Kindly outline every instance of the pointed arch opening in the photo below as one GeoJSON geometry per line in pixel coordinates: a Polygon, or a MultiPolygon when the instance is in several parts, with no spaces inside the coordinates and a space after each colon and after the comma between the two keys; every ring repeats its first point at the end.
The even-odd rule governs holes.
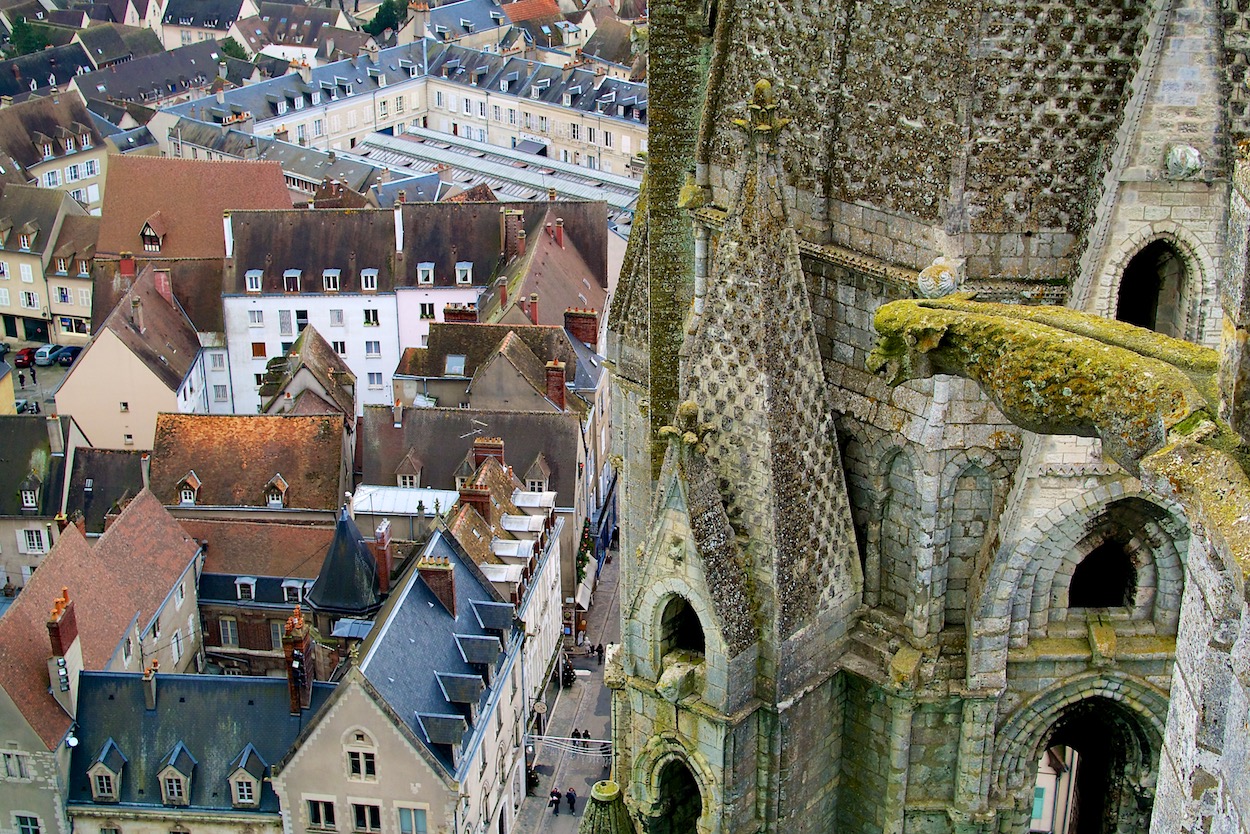
{"type": "Polygon", "coordinates": [[[1149,731],[1134,713],[1116,701],[1103,696],[1093,696],[1072,703],[1058,715],[1047,732],[1043,751],[1037,763],[1030,824],[1025,830],[1051,832],[1055,834],[1112,834],[1123,831],[1145,830],[1152,808],[1151,795],[1141,786],[1149,780],[1156,751],[1149,731]]]}
{"type": "Polygon", "coordinates": [[[658,788],[657,815],[651,818],[647,834],[697,834],[699,820],[703,812],[702,796],[698,782],[687,764],[679,759],[672,759],[663,765],[658,776],[658,788]]]}
{"type": "Polygon", "coordinates": [[[1119,541],[1113,539],[1104,542],[1089,552],[1075,568],[1069,588],[1069,607],[1098,608],[1132,607],[1135,598],[1137,582],[1137,568],[1125,545],[1119,541]]]}
{"type": "Polygon", "coordinates": [[[1128,263],[1121,278],[1117,300],[1116,319],[1177,338],[1185,338],[1185,315],[1183,294],[1187,283],[1188,273],[1183,253],[1168,239],[1156,239],[1139,251],[1128,263]]]}
{"type": "Polygon", "coordinates": [[[705,638],[702,624],[696,611],[684,597],[675,596],[666,603],[661,619],[659,636],[661,657],[675,650],[684,650],[694,652],[701,655],[705,653],[705,638]]]}

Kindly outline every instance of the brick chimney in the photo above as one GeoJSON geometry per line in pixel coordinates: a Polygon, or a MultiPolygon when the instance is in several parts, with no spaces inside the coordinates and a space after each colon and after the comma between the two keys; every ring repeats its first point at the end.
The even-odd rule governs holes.
{"type": "Polygon", "coordinates": [[[557,360],[552,360],[546,364],[546,397],[562,411],[565,409],[565,363],[557,360]]]}
{"type": "Polygon", "coordinates": [[[170,270],[154,270],[155,287],[158,292],[172,307],[174,303],[172,293],[172,282],[170,270]]]}
{"type": "Polygon", "coordinates": [[[472,452],[473,456],[473,466],[475,470],[488,459],[494,458],[504,465],[504,440],[499,437],[479,437],[474,440],[472,452]]]}
{"type": "Polygon", "coordinates": [[[78,630],[73,603],[68,596],[68,588],[63,586],[61,596],[55,599],[51,615],[47,623],[52,653],[56,657],[63,657],[67,655],[71,646],[78,636],[78,630]]]}
{"type": "Polygon", "coordinates": [[[379,592],[384,595],[388,594],[391,574],[391,557],[390,552],[391,536],[389,520],[384,519],[375,530],[375,539],[369,544],[375,560],[379,587],[379,592]]]}
{"type": "Polygon", "coordinates": [[[142,305],[142,300],[137,294],[131,297],[131,314],[132,324],[140,333],[144,332],[142,305]]]}
{"type": "Polygon", "coordinates": [[[146,710],[155,710],[157,703],[157,682],[156,677],[159,666],[159,661],[153,660],[150,666],[144,673],[143,678],[143,682],[145,706],[146,710]]]}
{"type": "Polygon", "coordinates": [[[447,304],[444,309],[444,321],[448,323],[469,323],[473,324],[478,323],[478,311],[474,304],[447,304]]]}
{"type": "Polygon", "coordinates": [[[418,562],[417,569],[421,578],[452,616],[456,616],[454,569],[448,558],[424,557],[418,562]]]}
{"type": "Polygon", "coordinates": [[[119,268],[121,276],[132,279],[136,276],[136,262],[132,253],[123,251],[120,254],[119,268]]]}
{"type": "Polygon", "coordinates": [[[556,243],[560,248],[564,248],[564,222],[563,218],[557,217],[555,221],[555,225],[554,238],[556,243]]]}
{"type": "Polygon", "coordinates": [[[591,308],[575,308],[569,307],[564,314],[564,326],[569,334],[593,349],[598,345],[598,312],[591,308]]]}
{"type": "Polygon", "coordinates": [[[529,306],[529,316],[533,324],[539,324],[539,297],[537,293],[533,293],[530,295],[529,306]]]}
{"type": "Polygon", "coordinates": [[[460,502],[475,509],[482,518],[489,524],[491,523],[491,495],[488,489],[465,486],[459,490],[460,502]]]}
{"type": "Polygon", "coordinates": [[[501,311],[507,308],[508,300],[508,287],[506,277],[501,277],[497,282],[499,290],[499,307],[501,311]]]}
{"type": "Polygon", "coordinates": [[[282,641],[288,684],[290,714],[297,715],[310,704],[312,683],[314,678],[311,631],[297,604],[292,614],[286,621],[282,641]]]}

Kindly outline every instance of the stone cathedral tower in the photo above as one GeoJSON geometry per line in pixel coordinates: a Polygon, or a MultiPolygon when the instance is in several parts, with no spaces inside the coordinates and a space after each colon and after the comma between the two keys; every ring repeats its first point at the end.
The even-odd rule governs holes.
{"type": "MultiPolygon", "coordinates": [[[[1250,136],[1250,11],[1212,0],[1088,0],[1023,4],[997,0],[659,0],[649,16],[650,159],[643,197],[608,325],[622,472],[622,646],[611,657],[617,778],[640,829],[657,834],[783,832],[1018,834],[1058,811],[1053,774],[1074,799],[1070,832],[1250,832],[1250,786],[1246,776],[1250,625],[1239,545],[1141,460],[1168,432],[1135,447],[1087,415],[1106,409],[1106,392],[1085,384],[1113,351],[1125,380],[1168,378],[1177,366],[1244,437],[1240,408],[1246,338],[1247,168],[1237,143],[1250,136]],[[978,339],[1022,332],[989,380],[944,359],[888,380],[875,374],[873,315],[885,304],[959,286],[1010,310],[1057,304],[1098,318],[1029,320],[1023,331],[986,325],[978,339]],[[1024,373],[1002,388],[1012,357],[1033,356],[1050,337],[1066,349],[1096,342],[1084,371],[1055,394],[1024,373]],[[1048,397],[1097,399],[1071,419],[1036,419],[1048,397]],[[1224,351],[1223,405],[1214,392],[1215,348],[1224,351]],[[1028,411],[1003,389],[1032,396],[1028,411]]],[[[945,343],[959,323],[982,322],[973,305],[940,327],[913,326],[895,341],[918,356],[945,343]]],[[[1222,487],[1222,503],[1236,505],[1245,490],[1222,487]]]]}

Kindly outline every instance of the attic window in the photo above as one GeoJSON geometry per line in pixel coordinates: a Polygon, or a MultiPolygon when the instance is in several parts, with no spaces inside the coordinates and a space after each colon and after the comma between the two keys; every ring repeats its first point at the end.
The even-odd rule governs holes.
{"type": "Polygon", "coordinates": [[[162,781],[162,788],[164,803],[170,805],[187,805],[186,782],[181,776],[171,774],[166,776],[162,781]]]}
{"type": "Polygon", "coordinates": [[[19,237],[19,248],[23,250],[29,250],[31,245],[31,234],[21,234],[19,237]]]}
{"type": "Polygon", "coordinates": [[[196,490],[187,484],[181,487],[179,494],[180,504],[185,505],[194,505],[196,500],[196,490]]]}
{"type": "Polygon", "coordinates": [[[255,599],[255,589],[256,579],[253,577],[240,577],[235,580],[237,595],[237,599],[245,601],[250,601],[255,599]]]}
{"type": "Polygon", "coordinates": [[[249,807],[256,805],[257,801],[256,785],[255,781],[244,776],[241,776],[233,781],[233,802],[236,806],[249,807]]]}
{"type": "Polygon", "coordinates": [[[323,271],[323,287],[326,292],[338,292],[340,288],[340,275],[341,273],[339,269],[327,269],[323,271]]]}
{"type": "Polygon", "coordinates": [[[261,288],[263,272],[262,270],[249,270],[245,273],[246,287],[247,292],[260,292],[261,288]]]}
{"type": "Polygon", "coordinates": [[[282,582],[284,603],[299,603],[303,601],[304,587],[304,581],[296,579],[289,579],[282,582]]]}
{"type": "Polygon", "coordinates": [[[472,284],[472,270],[473,266],[472,262],[458,262],[456,265],[456,284],[472,284]]]}
{"type": "Polygon", "coordinates": [[[53,147],[51,143],[44,142],[42,146],[43,155],[45,159],[53,157],[53,147]]]}
{"type": "Polygon", "coordinates": [[[152,229],[151,225],[145,223],[141,232],[141,237],[143,244],[144,250],[148,252],[159,252],[161,249],[162,241],[160,236],[152,229]]]}
{"type": "Polygon", "coordinates": [[[418,284],[430,285],[434,283],[434,271],[435,265],[431,262],[423,262],[418,264],[417,269],[417,278],[418,284]]]}
{"type": "Polygon", "coordinates": [[[113,775],[106,772],[97,772],[92,781],[92,791],[94,800],[107,802],[116,800],[113,775]]]}
{"type": "Polygon", "coordinates": [[[361,277],[362,290],[367,291],[377,291],[378,270],[372,268],[362,270],[361,277]]]}
{"type": "Polygon", "coordinates": [[[445,362],[445,376],[464,376],[465,370],[465,355],[447,354],[445,362]]]}
{"type": "Polygon", "coordinates": [[[85,259],[81,259],[78,261],[79,269],[78,274],[81,276],[89,275],[89,261],[85,259]]]}
{"type": "Polygon", "coordinates": [[[73,137],[67,137],[65,140],[66,152],[71,153],[75,151],[75,141],[73,137]]]}
{"type": "Polygon", "coordinates": [[[80,147],[85,150],[92,147],[92,141],[89,133],[84,132],[80,136],[80,147]]]}
{"type": "Polygon", "coordinates": [[[68,269],[68,259],[60,257],[56,258],[56,272],[59,274],[66,274],[68,269]]]}
{"type": "Polygon", "coordinates": [[[37,509],[37,493],[35,490],[23,489],[21,492],[21,504],[23,509],[37,509]]]}
{"type": "Polygon", "coordinates": [[[276,488],[268,490],[266,494],[267,507],[271,509],[279,509],[285,507],[283,492],[276,488]]]}
{"type": "Polygon", "coordinates": [[[527,491],[532,492],[547,492],[547,482],[543,480],[532,479],[527,481],[527,491]]]}
{"type": "Polygon", "coordinates": [[[284,271],[283,275],[284,283],[284,292],[295,293],[300,292],[300,281],[301,271],[297,269],[289,269],[284,271]]]}

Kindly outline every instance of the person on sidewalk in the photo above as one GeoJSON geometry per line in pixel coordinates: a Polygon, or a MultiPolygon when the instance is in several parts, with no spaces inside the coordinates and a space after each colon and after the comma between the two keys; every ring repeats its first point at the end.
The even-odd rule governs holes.
{"type": "Polygon", "coordinates": [[[575,805],[577,797],[576,791],[571,787],[569,787],[565,795],[569,808],[570,815],[575,812],[575,805]]]}
{"type": "Polygon", "coordinates": [[[18,375],[17,374],[19,383],[21,389],[25,390],[25,376],[24,372],[20,371],[19,370],[18,375]]]}
{"type": "Polygon", "coordinates": [[[32,365],[30,368],[30,375],[32,384],[37,384],[37,373],[35,367],[32,365]]]}
{"type": "Polygon", "coordinates": [[[559,815],[559,811],[561,799],[561,794],[558,788],[553,788],[550,794],[550,798],[549,803],[552,808],[553,815],[559,815]]]}
{"type": "Polygon", "coordinates": [[[595,646],[595,652],[597,656],[598,665],[602,667],[605,654],[604,644],[600,643],[595,646]]]}

